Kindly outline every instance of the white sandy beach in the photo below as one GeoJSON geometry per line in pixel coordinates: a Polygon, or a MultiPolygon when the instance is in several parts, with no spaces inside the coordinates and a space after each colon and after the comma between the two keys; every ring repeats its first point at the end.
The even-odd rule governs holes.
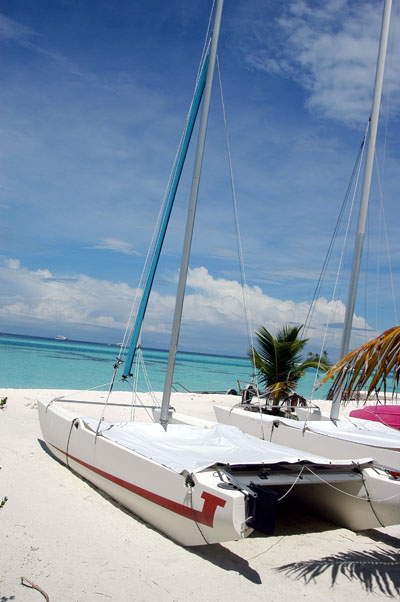
{"type": "MultiPolygon", "coordinates": [[[[5,409],[0,412],[0,499],[7,495],[8,501],[0,511],[0,543],[2,552],[0,566],[0,600],[21,602],[45,600],[40,592],[21,585],[21,576],[31,581],[47,592],[51,602],[88,602],[112,600],[120,602],[180,602],[244,600],[276,602],[294,599],[303,600],[332,601],[399,598],[400,594],[400,526],[370,530],[359,535],[298,511],[284,513],[279,520],[274,536],[267,537],[257,533],[245,540],[217,545],[186,549],[176,544],[114,503],[50,456],[42,441],[35,401],[39,398],[49,400],[64,393],[60,391],[2,389],[0,397],[9,397],[5,409]]],[[[177,410],[213,420],[213,403],[232,405],[232,396],[175,394],[171,402],[177,410]]],[[[129,403],[129,393],[115,393],[113,402],[129,403]]],[[[109,410],[116,419],[122,419],[123,407],[113,406],[109,410]]],[[[90,393],[88,399],[98,398],[99,394],[90,393]]],[[[85,412],[93,414],[91,405],[85,412]]]]}

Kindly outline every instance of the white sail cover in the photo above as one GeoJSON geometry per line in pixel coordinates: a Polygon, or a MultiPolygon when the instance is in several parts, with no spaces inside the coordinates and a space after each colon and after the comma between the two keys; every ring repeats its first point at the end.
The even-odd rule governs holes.
{"type": "Polygon", "coordinates": [[[318,421],[320,420],[303,421],[287,420],[282,418],[278,421],[287,426],[320,434],[339,439],[376,447],[382,447],[400,451],[400,432],[383,424],[376,422],[353,418],[350,420],[339,420],[335,422],[328,420],[318,421]]]}
{"type": "MultiPolygon", "coordinates": [[[[218,424],[209,429],[179,424],[169,424],[166,432],[160,424],[132,423],[111,424],[102,422],[99,432],[104,437],[114,442],[169,468],[178,473],[187,472],[198,472],[216,464],[245,465],[272,465],[280,463],[298,463],[307,462],[328,466],[344,466],[353,467],[354,463],[365,464],[371,461],[370,459],[354,460],[333,460],[309,453],[270,443],[244,433],[236,427],[218,424]]],[[[93,430],[97,429],[98,421],[90,418],[84,418],[83,422],[93,430]]]]}

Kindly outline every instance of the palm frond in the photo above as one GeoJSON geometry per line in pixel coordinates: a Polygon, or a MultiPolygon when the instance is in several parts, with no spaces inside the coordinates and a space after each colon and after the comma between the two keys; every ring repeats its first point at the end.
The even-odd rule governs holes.
{"type": "Polygon", "coordinates": [[[303,362],[303,350],[309,339],[298,339],[302,326],[285,325],[279,329],[275,337],[264,327],[260,327],[255,334],[257,345],[249,349],[248,355],[250,359],[254,361],[261,382],[271,391],[271,395],[276,399],[287,396],[288,390],[296,388],[297,383],[308,368],[318,368],[325,373],[330,364],[324,359],[319,359],[313,354],[303,362]]]}
{"type": "Polygon", "coordinates": [[[394,391],[398,388],[400,373],[400,327],[393,327],[348,354],[331,367],[320,382],[319,387],[331,378],[336,377],[330,390],[330,396],[342,391],[345,399],[351,395],[366,389],[368,398],[372,393],[379,393],[383,387],[385,394],[388,376],[393,377],[394,391]]]}

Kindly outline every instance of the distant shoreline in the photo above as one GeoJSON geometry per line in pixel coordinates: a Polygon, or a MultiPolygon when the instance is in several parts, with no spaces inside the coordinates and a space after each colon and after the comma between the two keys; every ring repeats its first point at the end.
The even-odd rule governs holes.
{"type": "MultiPolygon", "coordinates": [[[[67,338],[65,339],[57,339],[56,336],[50,337],[27,334],[21,334],[0,332],[0,336],[8,337],[27,338],[31,338],[37,340],[43,340],[55,342],[86,344],[93,345],[113,347],[119,348],[120,344],[116,343],[102,342],[88,341],[84,340],[67,338]]],[[[247,356],[237,355],[219,354],[208,352],[192,351],[178,350],[178,354],[190,355],[194,355],[228,358],[238,360],[247,360],[247,356]]],[[[168,350],[159,348],[147,347],[141,347],[145,351],[155,351],[168,354],[168,350]]]]}

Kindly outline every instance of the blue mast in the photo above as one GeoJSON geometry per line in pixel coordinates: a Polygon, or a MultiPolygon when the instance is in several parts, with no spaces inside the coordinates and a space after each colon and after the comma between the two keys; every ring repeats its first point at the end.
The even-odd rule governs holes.
{"type": "Polygon", "coordinates": [[[135,355],[139,337],[156,271],[168,224],[189,145],[205,85],[209,59],[209,53],[207,52],[202,65],[200,75],[197,82],[191,106],[189,112],[184,132],[181,140],[173,170],[173,175],[170,181],[166,197],[166,201],[164,210],[156,240],[155,246],[145,285],[138,310],[134,327],[131,338],[128,355],[124,365],[123,377],[125,379],[131,375],[131,370],[135,355]]]}

